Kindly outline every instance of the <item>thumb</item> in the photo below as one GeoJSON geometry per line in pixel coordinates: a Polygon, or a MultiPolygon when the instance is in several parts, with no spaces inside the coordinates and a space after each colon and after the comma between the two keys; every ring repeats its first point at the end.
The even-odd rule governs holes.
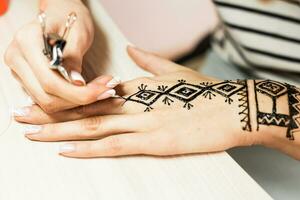
{"type": "Polygon", "coordinates": [[[86,83],[82,75],[78,71],[72,70],[70,72],[70,76],[73,84],[78,86],[82,86],[87,84],[86,83]]]}
{"type": "Polygon", "coordinates": [[[129,46],[128,45],[127,50],[127,51],[129,55],[133,60],[136,64],[145,70],[155,75],[159,75],[168,73],[173,72],[178,70],[182,67],[168,60],[142,50],[135,47],[129,46]]]}
{"type": "Polygon", "coordinates": [[[70,75],[71,80],[74,85],[81,86],[86,85],[86,82],[83,77],[81,73],[82,71],[82,59],[80,55],[75,56],[73,55],[68,55],[64,60],[64,64],[63,64],[69,73],[70,75]]]}

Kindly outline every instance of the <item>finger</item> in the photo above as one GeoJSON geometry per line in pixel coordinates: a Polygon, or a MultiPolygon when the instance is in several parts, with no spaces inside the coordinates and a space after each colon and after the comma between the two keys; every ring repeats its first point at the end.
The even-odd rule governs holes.
{"type": "Polygon", "coordinates": [[[30,93],[24,86],[24,84],[21,79],[15,72],[11,70],[11,73],[15,79],[19,82],[22,87],[22,88],[25,92],[28,96],[29,95],[26,100],[26,101],[25,105],[30,106],[36,105],[36,104],[32,97],[34,95],[30,94],[30,93]]]}
{"type": "Polygon", "coordinates": [[[72,81],[73,84],[78,86],[82,86],[86,85],[86,81],[85,80],[81,74],[81,73],[75,70],[71,70],[70,73],[70,77],[72,81]]]}
{"type": "Polygon", "coordinates": [[[60,97],[75,104],[85,105],[94,102],[98,100],[100,96],[105,98],[112,96],[112,92],[110,90],[106,85],[113,78],[110,76],[104,76],[99,79],[95,80],[86,86],[80,87],[76,86],[65,81],[62,77],[57,75],[53,70],[49,69],[49,62],[46,57],[42,54],[43,44],[41,32],[39,27],[32,26],[30,31],[21,32],[26,35],[18,36],[19,45],[25,57],[32,69],[35,75],[41,84],[44,90],[49,93],[55,96],[60,97]],[[28,33],[31,33],[35,31],[36,35],[35,40],[25,40],[22,38],[29,38],[34,37],[28,33]],[[106,96],[101,96],[103,94],[108,91],[110,91],[110,94],[106,94],[106,96]]]}
{"type": "Polygon", "coordinates": [[[53,113],[47,113],[42,110],[39,106],[35,105],[28,107],[20,108],[20,111],[15,113],[25,113],[25,115],[19,116],[15,116],[15,120],[19,122],[31,124],[39,124],[56,123],[61,122],[72,121],[89,117],[93,116],[104,115],[109,115],[122,114],[126,112],[123,107],[124,101],[123,99],[119,99],[113,98],[115,99],[110,99],[102,101],[97,102],[92,104],[81,106],[71,109],[53,113]]]}
{"type": "Polygon", "coordinates": [[[82,67],[83,57],[87,50],[90,44],[85,44],[90,42],[81,34],[82,31],[71,29],[70,33],[67,39],[67,44],[64,50],[64,65],[66,69],[70,72],[70,76],[73,84],[80,86],[86,85],[86,82],[81,74],[82,70],[82,67]]]}
{"type": "MultiPolygon", "coordinates": [[[[83,22],[81,23],[75,23],[65,38],[66,38],[67,42],[67,44],[64,49],[63,56],[64,54],[64,66],[70,74],[70,77],[74,85],[81,86],[85,85],[86,83],[82,75],[81,76],[82,68],[82,63],[83,57],[85,53],[89,47],[92,40],[90,36],[87,34],[86,29],[85,27],[82,27],[82,25],[86,25],[83,22]]],[[[55,21],[51,21],[51,20],[48,22],[50,27],[56,27],[59,29],[55,32],[59,32],[62,36],[64,32],[66,27],[65,26],[62,22],[61,20],[57,21],[56,20],[62,18],[58,17],[55,21]]],[[[78,20],[82,18],[77,19],[78,20]]]]}
{"type": "MultiPolygon", "coordinates": [[[[42,113],[46,114],[47,113],[55,113],[59,111],[66,110],[76,107],[78,107],[78,105],[72,103],[65,100],[52,95],[46,94],[45,92],[45,95],[41,89],[40,93],[44,95],[36,95],[36,93],[32,93],[35,91],[30,90],[29,84],[32,82],[28,83],[27,79],[21,78],[14,72],[13,73],[14,77],[20,82],[23,88],[29,96],[28,103],[27,105],[34,105],[40,109],[42,113]],[[38,106],[34,104],[39,104],[39,106],[38,106]]],[[[18,118],[27,117],[24,115],[17,115],[14,117],[18,118]]],[[[26,113],[24,112],[14,112],[17,114],[22,113],[26,113]]]]}
{"type": "Polygon", "coordinates": [[[176,71],[183,68],[182,67],[182,66],[176,64],[168,60],[155,55],[139,49],[134,47],[128,46],[127,50],[129,55],[137,65],[155,75],[159,75],[168,73],[176,71]]]}
{"type": "Polygon", "coordinates": [[[9,65],[11,65],[15,75],[19,80],[22,84],[28,93],[32,96],[34,101],[40,105],[41,105],[44,110],[49,113],[55,112],[59,110],[63,110],[72,108],[77,106],[77,105],[62,99],[49,94],[45,93],[39,82],[36,78],[27,62],[26,61],[22,56],[18,49],[15,48],[14,50],[11,50],[14,56],[14,59],[9,60],[9,65]]]}
{"type": "Polygon", "coordinates": [[[183,142],[182,138],[178,138],[173,134],[167,134],[160,132],[146,132],[142,131],[135,133],[129,133],[117,135],[113,135],[100,140],[94,141],[76,142],[63,144],[60,148],[60,154],[67,157],[85,158],[94,157],[109,157],[131,155],[148,155],[159,156],[176,155],[183,154],[199,152],[196,150],[191,148],[183,142]]]}
{"type": "MultiPolygon", "coordinates": [[[[73,24],[71,29],[66,33],[65,37],[67,41],[67,44],[64,50],[64,57],[66,58],[66,62],[65,64],[72,69],[78,72],[82,72],[82,59],[85,54],[89,48],[92,44],[94,37],[94,28],[93,24],[88,21],[84,20],[84,17],[85,17],[89,18],[90,16],[83,16],[87,14],[85,14],[81,13],[80,16],[77,16],[76,22],[73,24]],[[69,61],[74,62],[72,63],[68,63],[69,61]]],[[[65,25],[61,26],[60,27],[60,33],[62,36],[65,31],[65,25]]]]}
{"type": "Polygon", "coordinates": [[[92,117],[80,120],[73,121],[53,124],[48,124],[41,126],[29,126],[25,127],[25,135],[28,139],[32,140],[41,141],[56,141],[77,140],[96,139],[110,135],[115,134],[119,134],[129,132],[136,132],[140,130],[145,124],[144,119],[141,115],[111,115],[105,116],[92,117]]]}
{"type": "Polygon", "coordinates": [[[149,143],[150,134],[140,133],[129,133],[120,135],[115,135],[96,141],[90,141],[69,143],[65,144],[60,147],[60,155],[68,157],[82,158],[103,157],[109,157],[129,155],[148,154],[149,150],[153,144],[149,143]]]}

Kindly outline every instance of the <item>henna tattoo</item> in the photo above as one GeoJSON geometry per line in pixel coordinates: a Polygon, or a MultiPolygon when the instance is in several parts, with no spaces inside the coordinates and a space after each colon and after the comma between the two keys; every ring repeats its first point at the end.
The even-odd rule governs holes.
{"type": "Polygon", "coordinates": [[[289,93],[288,94],[289,105],[290,119],[290,123],[287,132],[287,137],[293,140],[294,140],[294,133],[299,131],[300,127],[300,90],[294,86],[289,85],[288,88],[289,93]]]}
{"type": "Polygon", "coordinates": [[[224,98],[226,103],[230,104],[233,102],[232,95],[238,95],[240,104],[241,111],[238,114],[242,116],[241,121],[243,125],[243,130],[251,131],[250,116],[249,112],[248,91],[247,80],[240,81],[242,80],[233,81],[229,80],[217,83],[205,82],[200,83],[197,85],[188,83],[184,80],[178,80],[178,83],[171,87],[163,85],[158,86],[157,90],[151,90],[147,89],[147,85],[142,84],[142,85],[138,87],[139,91],[130,96],[125,98],[125,102],[130,101],[135,102],[146,105],[144,112],[148,112],[153,109],[152,105],[158,101],[161,97],[163,103],[169,106],[177,100],[183,103],[183,108],[189,110],[195,106],[191,103],[196,97],[202,96],[207,99],[211,100],[218,95],[224,98]]]}
{"type": "Polygon", "coordinates": [[[231,97],[235,94],[239,93],[240,91],[245,89],[246,87],[245,81],[226,81],[213,84],[209,82],[204,82],[197,85],[188,83],[184,80],[178,80],[177,84],[169,88],[163,85],[158,86],[157,90],[151,90],[147,89],[147,85],[142,84],[142,85],[138,87],[139,91],[130,96],[124,99],[127,101],[131,101],[146,105],[147,107],[144,111],[149,111],[154,108],[150,107],[162,97],[164,97],[162,100],[163,103],[170,106],[174,101],[176,99],[184,103],[183,107],[189,110],[193,107],[192,101],[196,98],[201,95],[205,98],[211,99],[218,94],[224,97],[226,102],[230,105],[233,101],[231,97]]]}
{"type": "Polygon", "coordinates": [[[258,122],[257,130],[259,130],[259,126],[262,125],[273,126],[286,127],[287,129],[286,137],[291,140],[294,140],[294,132],[299,131],[300,125],[300,106],[299,108],[300,102],[300,90],[294,86],[286,83],[281,83],[276,81],[268,80],[262,81],[254,81],[255,89],[256,100],[257,114],[257,124],[258,122]],[[261,111],[260,104],[258,100],[258,96],[261,95],[266,96],[270,98],[272,102],[272,108],[269,112],[261,111]],[[278,112],[278,100],[286,98],[288,102],[287,103],[289,108],[287,113],[282,113],[278,112]]]}
{"type": "Polygon", "coordinates": [[[246,86],[237,94],[241,97],[237,100],[240,102],[239,107],[241,110],[239,113],[240,116],[242,117],[240,121],[241,121],[243,127],[241,128],[244,130],[251,132],[252,130],[251,122],[250,117],[250,111],[249,100],[249,96],[248,85],[247,80],[242,80],[244,81],[240,81],[246,86]]]}
{"type": "MultiPolygon", "coordinates": [[[[125,102],[130,101],[145,105],[146,107],[144,111],[147,112],[153,110],[153,104],[161,100],[164,105],[171,106],[176,101],[182,102],[185,109],[189,110],[194,107],[193,102],[198,96],[210,100],[218,96],[223,98],[225,103],[232,104],[234,95],[238,96],[238,102],[240,121],[242,125],[242,129],[245,131],[251,132],[253,129],[251,122],[250,108],[251,103],[249,99],[249,85],[247,80],[235,80],[237,81],[228,80],[216,83],[208,82],[204,82],[197,84],[192,84],[188,83],[184,80],[178,80],[178,83],[170,87],[163,85],[158,86],[156,90],[148,89],[148,85],[142,84],[140,85],[137,92],[128,97],[124,98],[125,102]]],[[[288,84],[270,80],[262,80],[260,81],[252,81],[255,88],[250,89],[254,91],[255,102],[252,103],[252,108],[256,106],[256,114],[257,132],[260,126],[275,126],[287,128],[286,137],[294,141],[294,133],[300,130],[300,89],[294,86],[288,84]],[[271,100],[271,106],[264,106],[260,98],[266,97],[271,100]],[[279,105],[278,102],[285,100],[288,108],[284,113],[283,108],[279,109],[279,105]]]]}

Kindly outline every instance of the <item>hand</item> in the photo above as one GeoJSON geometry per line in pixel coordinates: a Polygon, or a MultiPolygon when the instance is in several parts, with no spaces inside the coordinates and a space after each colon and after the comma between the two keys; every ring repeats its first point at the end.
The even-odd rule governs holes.
{"type": "Polygon", "coordinates": [[[82,67],[82,60],[84,55],[92,43],[94,35],[94,29],[92,20],[88,9],[78,0],[51,0],[44,5],[47,16],[46,27],[46,33],[59,33],[61,36],[64,30],[67,17],[71,12],[76,12],[77,19],[70,31],[67,38],[67,44],[64,51],[64,65],[70,73],[73,84],[70,84],[54,71],[49,68],[49,61],[43,53],[44,46],[41,27],[37,19],[26,25],[17,32],[7,50],[5,56],[5,62],[11,68],[12,72],[35,102],[47,113],[51,113],[70,108],[91,103],[112,96],[115,90],[110,90],[120,81],[117,79],[113,81],[111,76],[102,76],[84,86],[85,82],[81,75],[82,67]]]}
{"type": "MultiPolygon", "coordinates": [[[[239,95],[234,95],[229,99],[216,92],[198,93],[197,86],[205,87],[211,84],[223,82],[208,77],[204,77],[189,69],[158,57],[133,48],[128,48],[129,54],[138,65],[155,75],[154,77],[140,78],[120,84],[117,89],[119,95],[124,96],[126,100],[119,98],[113,98],[92,104],[53,114],[44,113],[38,106],[27,107],[27,115],[22,117],[16,117],[17,121],[33,124],[27,127],[25,131],[27,139],[39,141],[78,141],[63,145],[60,153],[65,156],[72,157],[100,157],[142,154],[163,156],[168,155],[222,151],[237,146],[251,145],[258,142],[259,137],[257,133],[244,133],[240,120],[239,95]],[[194,100],[188,101],[183,98],[190,98],[192,92],[195,96],[194,100]],[[156,99],[156,93],[165,93],[156,99]],[[169,88],[174,92],[166,92],[169,88]],[[191,86],[186,90],[184,86],[191,86]],[[185,84],[182,79],[186,80],[185,84]]],[[[224,86],[223,90],[230,90],[229,86],[224,86]]]]}

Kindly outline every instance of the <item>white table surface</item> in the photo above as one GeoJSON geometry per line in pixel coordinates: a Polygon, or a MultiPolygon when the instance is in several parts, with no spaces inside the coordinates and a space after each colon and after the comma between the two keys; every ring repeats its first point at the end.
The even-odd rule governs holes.
{"type": "MultiPolygon", "coordinates": [[[[23,25],[36,17],[37,11],[37,0],[15,0],[11,2],[9,13],[0,18],[0,117],[0,200],[16,200],[20,199],[37,200],[48,200],[59,199],[68,200],[131,199],[142,200],[153,199],[187,200],[212,199],[258,199],[263,200],[272,198],[226,153],[209,154],[163,158],[139,156],[133,157],[90,159],[71,159],[58,156],[58,143],[42,143],[32,142],[24,138],[21,125],[10,119],[8,109],[26,104],[26,96],[19,85],[12,77],[9,70],[3,62],[3,55],[15,31],[23,25]]],[[[125,48],[128,43],[109,17],[105,12],[99,2],[95,0],[90,0],[90,6],[99,28],[94,45],[86,60],[88,66],[93,66],[93,73],[103,66],[108,67],[108,71],[113,74],[117,74],[124,79],[147,75],[146,73],[138,69],[130,60],[126,54],[125,48]]]]}

